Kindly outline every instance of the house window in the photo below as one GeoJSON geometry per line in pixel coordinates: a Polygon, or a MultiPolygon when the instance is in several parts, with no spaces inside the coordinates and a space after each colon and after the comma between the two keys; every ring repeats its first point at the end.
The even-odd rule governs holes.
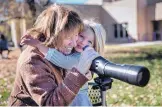
{"type": "Polygon", "coordinates": [[[114,24],[114,35],[116,39],[118,35],[117,32],[117,24],[114,24]]]}
{"type": "Polygon", "coordinates": [[[114,24],[114,37],[117,38],[128,38],[128,23],[123,23],[119,24],[114,24]]]}

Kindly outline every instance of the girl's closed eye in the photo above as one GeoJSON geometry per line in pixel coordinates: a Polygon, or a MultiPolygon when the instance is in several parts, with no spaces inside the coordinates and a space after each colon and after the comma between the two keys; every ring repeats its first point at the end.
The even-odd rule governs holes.
{"type": "Polygon", "coordinates": [[[93,46],[92,41],[88,41],[88,45],[91,46],[93,46]]]}
{"type": "Polygon", "coordinates": [[[79,37],[82,42],[84,40],[84,36],[80,34],[79,37]]]}

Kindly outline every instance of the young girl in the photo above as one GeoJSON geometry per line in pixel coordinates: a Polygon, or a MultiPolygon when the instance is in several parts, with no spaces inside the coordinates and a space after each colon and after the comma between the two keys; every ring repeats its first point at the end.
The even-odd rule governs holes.
{"type": "MultiPolygon", "coordinates": [[[[84,27],[83,31],[79,34],[77,42],[77,46],[74,49],[74,53],[71,54],[66,56],[55,49],[51,48],[49,48],[41,44],[37,39],[33,39],[30,35],[25,35],[22,39],[21,44],[25,44],[37,47],[41,53],[45,56],[46,59],[57,66],[67,69],[71,69],[76,65],[78,64],[80,57],[81,53],[86,45],[88,45],[92,47],[102,56],[103,56],[104,50],[105,40],[106,34],[104,29],[101,24],[96,23],[91,21],[84,21],[84,27]]],[[[71,106],[90,106],[92,105],[89,99],[88,94],[88,83],[86,83],[80,90],[75,98],[72,103],[71,106]]],[[[91,77],[90,75],[90,77],[89,80],[91,77]]],[[[71,50],[70,48],[69,50],[71,50]]]]}

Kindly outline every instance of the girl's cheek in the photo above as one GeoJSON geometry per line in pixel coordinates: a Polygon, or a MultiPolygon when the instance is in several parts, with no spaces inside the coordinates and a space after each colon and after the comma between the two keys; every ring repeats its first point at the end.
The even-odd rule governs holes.
{"type": "Polygon", "coordinates": [[[92,44],[87,44],[91,47],[93,47],[92,44]]]}
{"type": "Polygon", "coordinates": [[[77,43],[83,42],[82,41],[82,39],[80,38],[78,38],[77,43]]]}

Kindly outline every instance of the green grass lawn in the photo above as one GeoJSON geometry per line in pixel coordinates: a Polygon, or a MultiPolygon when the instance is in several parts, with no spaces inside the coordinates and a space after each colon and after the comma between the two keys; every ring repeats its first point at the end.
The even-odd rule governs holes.
{"type": "MultiPolygon", "coordinates": [[[[154,46],[136,47],[127,47],[127,48],[112,46],[107,46],[106,49],[105,54],[106,52],[105,58],[109,59],[111,61],[116,63],[127,64],[133,64],[138,65],[145,66],[149,69],[151,74],[151,78],[148,85],[145,87],[139,87],[128,84],[118,80],[114,80],[113,84],[112,82],[112,87],[111,89],[107,91],[107,96],[106,94],[108,106],[109,105],[116,105],[114,106],[122,105],[143,106],[148,105],[154,106],[158,106],[162,105],[162,56],[162,45],[152,45],[154,46]]],[[[0,81],[0,105],[6,105],[9,94],[11,90],[12,86],[8,87],[8,84],[13,84],[13,78],[13,73],[10,73],[12,76],[8,76],[5,78],[1,78],[0,81]]]]}
{"type": "Polygon", "coordinates": [[[141,106],[150,105],[154,106],[158,106],[162,105],[162,45],[152,45],[154,46],[136,47],[129,47],[125,48],[121,47],[107,47],[106,54],[106,58],[116,63],[127,64],[132,64],[139,65],[147,67],[150,71],[151,77],[149,83],[146,87],[139,87],[128,84],[118,80],[114,80],[111,90],[108,90],[107,93],[107,103],[110,105],[126,105],[141,106]]]}

